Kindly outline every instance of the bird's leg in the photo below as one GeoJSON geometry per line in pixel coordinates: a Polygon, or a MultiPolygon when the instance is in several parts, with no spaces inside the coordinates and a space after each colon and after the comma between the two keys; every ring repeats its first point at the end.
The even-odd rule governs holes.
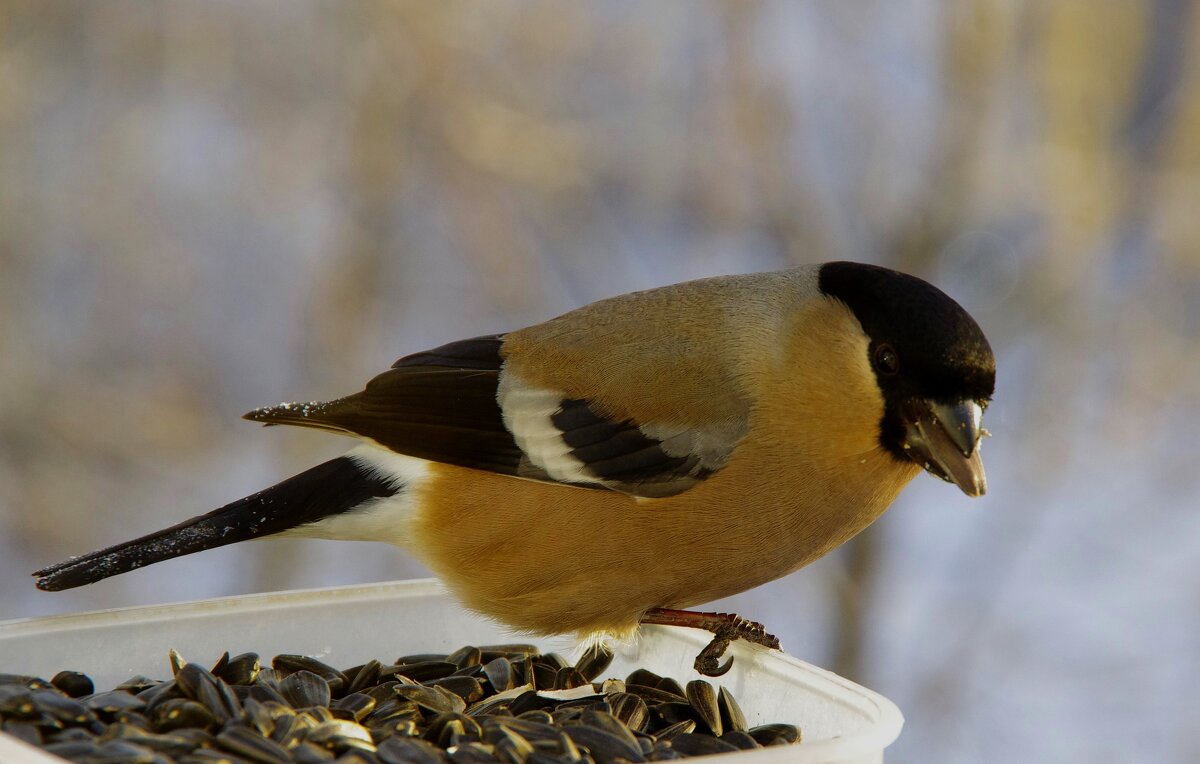
{"type": "Polygon", "coordinates": [[[742,639],[772,649],[781,649],[779,641],[776,637],[766,632],[764,626],[731,613],[700,612],[659,608],[651,608],[642,617],[640,623],[695,628],[713,632],[714,638],[697,656],[694,666],[696,671],[703,675],[715,677],[725,674],[732,665],[732,657],[722,664],[720,658],[733,640],[742,639]]]}

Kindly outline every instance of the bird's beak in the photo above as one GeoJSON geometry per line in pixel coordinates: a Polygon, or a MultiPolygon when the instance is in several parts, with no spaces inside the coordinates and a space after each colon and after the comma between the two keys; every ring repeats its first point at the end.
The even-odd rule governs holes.
{"type": "Polygon", "coordinates": [[[979,441],[985,432],[982,427],[982,407],[971,399],[947,404],[920,400],[911,402],[906,408],[905,415],[906,433],[903,447],[911,459],[932,474],[946,481],[955,483],[968,496],[982,496],[986,491],[986,477],[980,454],[979,441]]]}

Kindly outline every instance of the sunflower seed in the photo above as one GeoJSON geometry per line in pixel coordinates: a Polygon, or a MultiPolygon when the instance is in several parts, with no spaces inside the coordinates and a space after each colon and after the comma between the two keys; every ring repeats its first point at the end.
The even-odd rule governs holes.
{"type": "Polygon", "coordinates": [[[467,645],[459,649],[446,656],[446,662],[455,663],[460,669],[470,666],[481,665],[482,661],[482,651],[477,647],[467,645]]]}
{"type": "Polygon", "coordinates": [[[305,671],[315,674],[325,680],[333,697],[339,697],[349,684],[344,673],[316,659],[307,656],[288,654],[276,655],[272,660],[272,667],[286,675],[290,675],[298,672],[305,671]]]}
{"type": "Polygon", "coordinates": [[[606,764],[622,759],[632,762],[644,762],[645,758],[639,745],[631,744],[624,739],[602,729],[583,724],[567,726],[564,730],[565,734],[577,745],[585,749],[596,760],[597,764],[606,764]]]}
{"type": "Polygon", "coordinates": [[[798,743],[801,739],[801,732],[796,726],[788,724],[779,724],[758,725],[747,732],[761,745],[765,746],[798,743]]]}
{"type": "Polygon", "coordinates": [[[49,681],[53,686],[71,698],[77,698],[94,693],[94,685],[90,677],[83,673],[72,671],[60,671],[49,681]]]}
{"type": "Polygon", "coordinates": [[[459,669],[457,665],[446,661],[422,661],[381,668],[381,676],[388,675],[397,675],[405,678],[414,683],[420,683],[449,676],[459,669]]]}
{"type": "Polygon", "coordinates": [[[482,671],[490,684],[494,693],[503,692],[510,689],[514,686],[514,672],[512,663],[505,657],[501,656],[483,664],[482,671]]]}
{"type": "Polygon", "coordinates": [[[606,695],[612,708],[612,714],[630,729],[641,731],[645,728],[649,715],[649,710],[645,701],[639,696],[622,692],[616,692],[606,695]]]}
{"type": "Polygon", "coordinates": [[[205,705],[193,700],[177,698],[164,701],[153,708],[149,718],[153,729],[158,732],[168,732],[176,729],[197,727],[205,729],[216,728],[220,722],[205,705]]]}
{"type": "Polygon", "coordinates": [[[279,684],[279,694],[294,708],[301,708],[327,706],[331,698],[329,683],[319,675],[307,670],[298,670],[284,678],[279,684]]]}
{"type": "Polygon", "coordinates": [[[723,727],[726,731],[738,731],[743,732],[748,729],[746,719],[742,710],[733,695],[726,688],[721,687],[718,693],[718,705],[720,712],[720,716],[723,727]]]}
{"type": "Polygon", "coordinates": [[[184,665],[176,675],[175,682],[184,695],[203,704],[219,720],[226,721],[240,714],[242,709],[241,703],[225,683],[197,664],[191,663],[184,665]]]}
{"type": "Polygon", "coordinates": [[[216,666],[210,673],[231,685],[250,685],[254,683],[262,669],[260,656],[252,651],[238,655],[232,658],[218,671],[216,666]]]}
{"type": "Polygon", "coordinates": [[[657,741],[664,741],[668,742],[678,735],[693,732],[696,728],[696,722],[691,719],[687,719],[661,729],[655,736],[657,741]]]}
{"type": "Polygon", "coordinates": [[[751,750],[761,747],[755,739],[746,732],[741,730],[728,730],[719,738],[723,741],[743,750],[751,750]]]}
{"type": "Polygon", "coordinates": [[[287,764],[292,760],[288,750],[279,744],[246,727],[230,726],[217,734],[216,739],[218,747],[259,764],[287,764]]]}
{"type": "Polygon", "coordinates": [[[746,731],[745,716],[730,692],[699,680],[682,687],[676,681],[644,670],[594,683],[609,657],[602,651],[586,654],[572,667],[557,653],[540,654],[530,645],[463,647],[449,654],[411,654],[386,667],[376,660],[342,671],[311,657],[282,653],[265,669],[256,653],[222,654],[210,670],[188,662],[175,650],[169,654],[173,678],[166,682],[137,675],[110,692],[69,695],[95,687],[79,672],[59,672],[52,683],[24,674],[0,674],[0,724],[5,732],[75,760],[150,764],[281,763],[321,764],[338,758],[339,764],[485,764],[599,764],[666,760],[798,741],[799,729],[787,724],[765,725],[746,731]]]}
{"type": "Polygon", "coordinates": [[[602,643],[594,643],[587,648],[577,662],[575,668],[588,682],[592,681],[606,670],[613,660],[614,652],[602,643]]]}
{"type": "Polygon", "coordinates": [[[354,670],[346,672],[350,682],[346,693],[361,692],[378,684],[382,664],[377,660],[372,660],[358,667],[354,670]]]}
{"type": "Polygon", "coordinates": [[[363,693],[352,693],[334,702],[331,706],[335,713],[340,712],[347,715],[346,718],[352,721],[360,722],[375,709],[377,702],[374,697],[363,693]]]}
{"type": "Polygon", "coordinates": [[[391,737],[379,744],[376,753],[379,760],[385,764],[442,764],[448,760],[444,751],[436,746],[424,740],[412,738],[391,737]]]}
{"type": "Polygon", "coordinates": [[[146,707],[146,702],[121,689],[87,696],[82,699],[84,705],[96,712],[110,715],[123,710],[138,710],[146,707]]]}
{"type": "Polygon", "coordinates": [[[671,741],[671,747],[676,751],[686,756],[703,756],[724,753],[735,752],[739,750],[736,746],[712,736],[693,733],[682,733],[674,737],[671,741]]]}
{"type": "Polygon", "coordinates": [[[723,731],[721,716],[716,692],[711,684],[703,680],[692,680],[685,686],[685,693],[689,703],[695,712],[697,719],[705,724],[714,736],[720,736],[723,731]]]}
{"type": "Polygon", "coordinates": [[[464,676],[449,676],[441,679],[431,680],[423,684],[430,687],[440,687],[460,697],[468,704],[483,699],[484,691],[482,684],[476,679],[464,676]]]}
{"type": "Polygon", "coordinates": [[[637,739],[626,725],[610,713],[588,708],[584,710],[580,718],[581,723],[610,733],[619,738],[632,747],[639,747],[637,739]]]}
{"type": "Polygon", "coordinates": [[[43,743],[42,735],[38,724],[30,721],[22,721],[14,719],[9,719],[4,721],[0,726],[0,730],[30,745],[39,746],[43,743]]]}
{"type": "Polygon", "coordinates": [[[465,711],[466,703],[462,698],[440,687],[426,687],[422,685],[397,685],[395,691],[397,695],[413,702],[433,715],[444,713],[456,713],[465,711]]]}

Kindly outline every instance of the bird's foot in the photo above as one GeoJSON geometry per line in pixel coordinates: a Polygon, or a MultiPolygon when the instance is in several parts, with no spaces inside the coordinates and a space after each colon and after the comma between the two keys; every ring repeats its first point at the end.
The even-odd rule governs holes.
{"type": "Polygon", "coordinates": [[[772,649],[781,649],[779,641],[775,636],[767,633],[764,626],[731,613],[711,613],[659,608],[653,608],[642,616],[641,623],[695,628],[710,631],[715,637],[697,656],[694,666],[697,672],[705,676],[716,677],[724,674],[731,668],[732,656],[721,664],[720,659],[732,641],[742,639],[772,649]]]}

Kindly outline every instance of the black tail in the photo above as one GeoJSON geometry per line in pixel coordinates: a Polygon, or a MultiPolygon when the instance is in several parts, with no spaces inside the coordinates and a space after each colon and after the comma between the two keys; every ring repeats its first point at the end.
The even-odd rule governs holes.
{"type": "Polygon", "coordinates": [[[38,589],[56,591],[81,586],[165,560],[242,541],[274,534],[349,510],[372,498],[393,496],[402,487],[348,457],[341,457],[321,464],[267,489],[213,511],[143,537],[43,568],[35,572],[38,589]]]}

